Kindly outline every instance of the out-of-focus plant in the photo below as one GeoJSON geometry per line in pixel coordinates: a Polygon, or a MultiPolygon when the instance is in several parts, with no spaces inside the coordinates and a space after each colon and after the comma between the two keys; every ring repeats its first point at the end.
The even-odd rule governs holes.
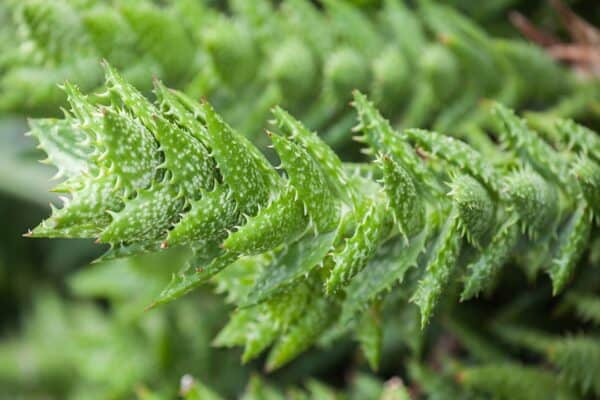
{"type": "Polygon", "coordinates": [[[43,288],[37,289],[31,313],[25,317],[22,334],[3,341],[0,345],[0,381],[3,388],[2,398],[14,397],[80,399],[132,398],[136,388],[147,387],[171,399],[176,397],[176,383],[182,375],[191,373],[201,376],[222,393],[232,396],[241,390],[247,372],[237,367],[237,356],[231,352],[215,351],[210,347],[213,337],[222,324],[226,311],[221,300],[205,292],[191,297],[176,307],[167,307],[155,313],[143,313],[143,307],[169,279],[169,271],[175,271],[183,253],[173,251],[160,256],[142,256],[95,265],[72,276],[68,282],[72,294],[87,301],[62,300],[57,294],[43,288]],[[99,307],[92,300],[100,298],[108,300],[108,307],[99,307]]]}
{"type": "Polygon", "coordinates": [[[50,2],[28,0],[9,3],[13,17],[11,23],[20,35],[7,42],[6,61],[0,65],[5,72],[0,85],[0,103],[5,110],[51,112],[64,103],[65,96],[56,86],[68,79],[87,91],[102,84],[99,59],[106,59],[137,87],[147,93],[152,75],[172,86],[183,89],[192,97],[203,96],[209,98],[232,125],[245,135],[256,138],[272,105],[279,104],[292,112],[311,129],[316,129],[334,146],[346,145],[353,117],[346,107],[352,88],[368,92],[385,116],[402,127],[429,127],[455,134],[463,134],[466,126],[479,125],[484,115],[478,104],[483,99],[495,99],[513,108],[547,106],[565,96],[577,98],[560,110],[564,117],[598,114],[590,105],[598,101],[598,85],[589,81],[579,83],[567,70],[559,68],[544,51],[517,39],[495,38],[451,7],[425,0],[412,7],[399,0],[386,0],[374,8],[361,9],[341,0],[324,0],[320,10],[308,0],[287,0],[277,5],[268,0],[228,1],[225,13],[202,1],[178,0],[159,5],[149,0],[130,2],[114,0],[110,2],[61,0],[50,2]]]}

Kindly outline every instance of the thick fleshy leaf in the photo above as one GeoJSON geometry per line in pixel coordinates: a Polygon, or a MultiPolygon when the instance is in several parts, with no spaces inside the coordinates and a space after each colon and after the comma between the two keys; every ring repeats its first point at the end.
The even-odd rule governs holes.
{"type": "Polygon", "coordinates": [[[388,196],[389,202],[397,223],[401,232],[406,239],[418,233],[423,229],[425,222],[425,208],[418,196],[415,185],[411,176],[404,168],[390,157],[384,156],[382,162],[384,188],[388,196]]]}
{"type": "Polygon", "coordinates": [[[365,268],[354,277],[346,289],[346,295],[343,305],[340,320],[343,325],[347,324],[358,312],[362,311],[378,297],[382,292],[391,290],[396,285],[402,282],[407,270],[416,266],[419,255],[424,251],[427,235],[425,229],[407,242],[398,240],[394,243],[386,244],[374,258],[369,262],[365,268]]]}
{"type": "Polygon", "coordinates": [[[426,193],[430,192],[437,193],[441,191],[441,187],[432,174],[423,163],[413,148],[408,144],[406,135],[393,130],[389,122],[383,117],[372,103],[361,92],[353,91],[354,101],[352,104],[357,111],[359,120],[359,124],[354,130],[362,131],[363,135],[360,140],[365,142],[374,150],[382,154],[390,154],[415,177],[415,182],[419,185],[424,185],[427,189],[426,193]]]}
{"type": "Polygon", "coordinates": [[[310,131],[299,121],[294,118],[288,113],[279,107],[275,107],[273,110],[277,125],[294,140],[301,144],[317,163],[319,167],[323,170],[325,178],[333,189],[348,202],[354,201],[356,194],[356,189],[350,184],[342,165],[341,161],[335,152],[315,133],[310,131]]]}
{"type": "Polygon", "coordinates": [[[600,218],[600,164],[597,163],[586,157],[580,157],[573,167],[572,173],[575,175],[581,191],[588,204],[596,217],[596,218],[600,218]]]}
{"type": "Polygon", "coordinates": [[[57,166],[59,170],[57,176],[63,176],[71,177],[94,168],[89,161],[89,157],[92,150],[87,139],[87,135],[79,129],[73,127],[68,120],[44,119],[29,120],[30,129],[29,134],[35,137],[39,143],[38,147],[44,151],[48,157],[44,162],[57,166]]]}
{"type": "Polygon", "coordinates": [[[219,334],[215,340],[215,345],[228,347],[236,345],[245,345],[245,350],[242,358],[245,363],[254,358],[275,341],[279,335],[291,326],[301,315],[305,311],[310,299],[310,288],[304,284],[299,284],[292,289],[269,300],[254,306],[237,310],[228,324],[219,334]]]}
{"type": "Polygon", "coordinates": [[[199,265],[192,259],[185,270],[172,276],[171,282],[167,286],[151,304],[147,308],[153,308],[159,305],[171,302],[185,295],[209,280],[213,276],[225,268],[237,259],[238,255],[231,253],[225,253],[213,259],[208,265],[199,265]]]}
{"type": "Polygon", "coordinates": [[[557,130],[566,144],[568,149],[580,151],[585,156],[589,155],[592,158],[599,162],[600,162],[600,139],[597,133],[588,128],[578,124],[571,120],[559,120],[556,124],[557,130]]]}
{"type": "Polygon", "coordinates": [[[241,257],[215,276],[212,281],[216,286],[215,291],[220,294],[224,294],[227,303],[240,304],[249,296],[253,289],[255,283],[263,270],[270,262],[272,257],[269,255],[262,254],[257,256],[247,256],[241,257]]]}
{"type": "Polygon", "coordinates": [[[348,284],[352,277],[362,270],[375,253],[380,243],[384,238],[389,228],[386,219],[387,210],[384,204],[375,200],[366,200],[360,211],[360,221],[353,236],[347,240],[341,249],[333,253],[332,256],[334,265],[325,284],[326,292],[330,294],[336,293],[340,289],[348,284]]]}
{"type": "Polygon", "coordinates": [[[301,285],[288,292],[280,295],[267,302],[254,307],[254,323],[245,327],[245,347],[242,359],[246,362],[256,357],[268,346],[276,340],[279,335],[295,324],[297,320],[302,318],[302,313],[305,312],[310,300],[310,291],[306,285],[301,285]]]}
{"type": "Polygon", "coordinates": [[[261,253],[285,243],[292,243],[302,235],[307,229],[309,222],[308,218],[305,214],[303,205],[297,198],[297,193],[294,188],[286,187],[278,198],[262,209],[253,217],[249,217],[246,223],[224,241],[223,247],[230,251],[248,255],[261,253]]]}
{"type": "Polygon", "coordinates": [[[308,348],[317,340],[319,335],[327,329],[331,324],[336,314],[336,307],[327,299],[316,297],[308,305],[305,312],[301,315],[299,319],[278,341],[269,353],[266,364],[266,370],[271,371],[279,368],[293,359],[308,348]]]}
{"type": "Polygon", "coordinates": [[[197,139],[193,137],[184,129],[180,129],[160,116],[155,116],[156,131],[154,133],[160,144],[160,149],[165,157],[161,166],[167,169],[169,183],[178,188],[186,199],[192,200],[200,197],[204,191],[212,189],[216,178],[216,170],[214,161],[210,156],[206,148],[197,139]]]}
{"type": "Polygon", "coordinates": [[[202,107],[205,113],[206,123],[212,154],[216,161],[225,183],[233,189],[232,194],[236,201],[240,212],[253,216],[261,206],[267,204],[279,179],[278,175],[258,149],[243,136],[235,132],[228,126],[208,103],[204,103],[202,107]]]}
{"type": "Polygon", "coordinates": [[[102,232],[99,237],[101,241],[107,243],[157,241],[165,237],[168,229],[175,220],[184,204],[183,199],[178,195],[176,187],[162,184],[158,184],[152,187],[138,191],[136,197],[125,202],[125,207],[117,212],[111,212],[112,221],[102,232]]]}
{"type": "Polygon", "coordinates": [[[115,194],[117,182],[116,176],[110,175],[94,178],[90,177],[83,179],[83,183],[78,177],[79,189],[73,193],[71,199],[65,199],[63,207],[59,209],[52,207],[52,215],[35,228],[29,235],[33,237],[55,237],[86,238],[96,237],[104,227],[110,223],[111,218],[106,210],[116,210],[122,208],[123,200],[115,194]]]}
{"type": "Polygon", "coordinates": [[[426,273],[420,281],[418,286],[411,300],[421,309],[421,324],[423,328],[432,316],[434,309],[440,298],[443,291],[449,282],[452,274],[455,271],[461,245],[459,230],[459,223],[457,215],[453,212],[448,218],[444,224],[438,237],[431,260],[428,264],[426,273]]]}
{"type": "Polygon", "coordinates": [[[513,111],[498,103],[493,106],[493,112],[500,123],[501,129],[501,139],[508,147],[517,152],[520,157],[528,161],[536,170],[546,178],[558,182],[566,188],[571,187],[572,183],[568,177],[567,163],[562,154],[558,153],[548,144],[541,139],[536,133],[529,129],[525,121],[516,116],[513,111]]]}
{"type": "Polygon", "coordinates": [[[382,318],[380,305],[374,305],[363,314],[356,330],[356,337],[360,345],[361,350],[367,361],[371,369],[376,371],[378,368],[381,356],[383,335],[382,328],[382,318]]]}
{"type": "Polygon", "coordinates": [[[321,263],[327,254],[332,249],[336,236],[336,232],[331,232],[315,236],[309,235],[302,239],[290,245],[264,269],[263,273],[258,277],[254,287],[250,290],[247,298],[243,301],[242,306],[251,305],[266,300],[270,298],[281,290],[285,290],[287,286],[292,283],[297,279],[307,275],[310,271],[321,263]]]}
{"type": "Polygon", "coordinates": [[[117,188],[123,190],[125,196],[132,194],[137,190],[150,186],[160,162],[160,157],[154,137],[139,121],[133,118],[123,111],[117,111],[111,108],[101,108],[103,128],[97,144],[102,150],[102,154],[97,158],[101,166],[117,177],[117,188]]]}
{"type": "Polygon", "coordinates": [[[236,206],[235,202],[232,198],[229,188],[223,185],[217,185],[213,191],[205,192],[199,200],[192,201],[190,205],[190,210],[184,213],[173,229],[169,231],[165,244],[169,246],[185,244],[195,245],[215,240],[220,243],[227,235],[226,230],[232,228],[240,218],[236,212],[236,206]]]}
{"type": "Polygon", "coordinates": [[[516,171],[504,178],[504,192],[510,201],[511,207],[518,214],[522,229],[527,232],[530,237],[536,238],[543,234],[547,235],[549,229],[553,229],[557,222],[559,209],[559,196],[556,187],[550,183],[541,176],[528,168],[518,171],[516,171]]]}
{"type": "Polygon", "coordinates": [[[461,174],[453,178],[450,184],[451,189],[449,193],[457,209],[460,224],[467,239],[475,246],[481,248],[483,243],[495,221],[495,206],[488,192],[484,186],[475,179],[468,175],[461,174]]]}
{"type": "Polygon", "coordinates": [[[483,290],[509,258],[517,242],[519,235],[516,226],[516,219],[513,217],[502,224],[498,229],[490,241],[478,256],[478,258],[467,266],[467,275],[463,291],[461,294],[461,301],[467,300],[478,295],[483,290]]]}
{"type": "Polygon", "coordinates": [[[287,173],[290,185],[296,189],[297,196],[304,206],[309,217],[317,232],[327,232],[336,228],[339,221],[340,208],[338,202],[332,192],[328,188],[323,172],[305,149],[286,138],[272,133],[271,138],[273,145],[281,160],[282,166],[287,173]]]}
{"type": "Polygon", "coordinates": [[[155,132],[157,128],[154,118],[157,112],[153,104],[145,97],[132,85],[125,81],[117,71],[107,63],[103,62],[105,74],[105,80],[109,95],[117,107],[123,106],[127,109],[151,132],[155,132]]]}
{"type": "Polygon", "coordinates": [[[180,93],[172,90],[166,87],[159,81],[154,81],[154,93],[156,94],[160,109],[163,113],[163,116],[173,121],[206,146],[209,146],[209,139],[206,126],[201,123],[200,118],[204,118],[205,112],[197,105],[193,104],[192,100],[180,93]]]}
{"type": "Polygon", "coordinates": [[[442,158],[447,162],[458,167],[462,170],[481,181],[492,193],[498,193],[500,189],[499,184],[500,180],[498,175],[491,165],[484,160],[482,155],[466,143],[452,137],[442,135],[436,132],[419,129],[407,129],[405,132],[409,139],[422,148],[429,152],[434,156],[442,158]]]}
{"type": "Polygon", "coordinates": [[[576,211],[570,217],[566,224],[559,233],[557,249],[549,269],[549,273],[553,283],[553,293],[556,294],[562,291],[571,277],[576,264],[585,249],[585,246],[588,241],[591,229],[590,216],[590,211],[587,204],[580,204],[576,211]]]}

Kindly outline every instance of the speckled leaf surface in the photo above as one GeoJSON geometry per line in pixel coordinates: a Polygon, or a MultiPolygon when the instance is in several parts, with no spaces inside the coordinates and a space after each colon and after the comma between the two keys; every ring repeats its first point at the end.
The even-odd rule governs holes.
{"type": "Polygon", "coordinates": [[[367,200],[361,211],[360,217],[360,221],[354,234],[351,238],[347,239],[341,250],[334,252],[332,256],[333,260],[334,266],[325,284],[326,291],[329,293],[335,293],[348,283],[353,276],[363,269],[369,260],[375,253],[381,240],[383,239],[389,228],[386,223],[386,209],[381,204],[374,200],[367,200]]]}
{"type": "Polygon", "coordinates": [[[457,235],[459,228],[458,218],[454,211],[446,221],[438,237],[431,260],[427,266],[427,272],[423,278],[419,281],[419,285],[412,298],[411,301],[418,305],[421,311],[421,324],[423,328],[428,322],[433,314],[435,306],[439,301],[443,291],[456,267],[456,263],[459,254],[461,242],[460,235],[457,235]]]}
{"type": "Polygon", "coordinates": [[[211,151],[225,182],[230,188],[235,188],[232,192],[241,213],[253,215],[258,211],[259,207],[266,204],[271,196],[272,188],[278,180],[278,176],[263,155],[246,138],[232,130],[222,119],[208,103],[203,103],[203,109],[205,113],[207,130],[210,140],[211,151]]]}
{"type": "Polygon", "coordinates": [[[299,121],[295,119],[288,113],[280,107],[275,107],[273,110],[277,125],[294,140],[301,144],[306,150],[317,162],[329,184],[343,199],[350,202],[355,200],[356,194],[356,189],[350,184],[342,166],[342,162],[335,152],[315,133],[310,131],[299,121]]]}
{"type": "Polygon", "coordinates": [[[172,230],[170,230],[166,239],[165,245],[169,246],[174,245],[202,243],[215,238],[219,240],[223,240],[227,234],[226,230],[235,225],[239,219],[236,209],[236,204],[231,195],[227,186],[222,185],[218,185],[212,191],[203,193],[203,195],[200,199],[191,202],[189,211],[184,214],[172,230]]]}
{"type": "Polygon", "coordinates": [[[400,230],[405,239],[418,233],[423,229],[425,222],[425,208],[421,200],[418,195],[412,176],[399,164],[390,157],[384,156],[382,162],[384,188],[388,196],[390,206],[400,230]]]}
{"type": "Polygon", "coordinates": [[[317,232],[327,232],[335,229],[339,220],[339,203],[328,187],[323,173],[317,164],[306,150],[284,137],[273,134],[271,138],[274,147],[280,157],[282,165],[286,172],[291,186],[295,188],[297,196],[304,206],[309,217],[317,232]]]}
{"type": "Polygon", "coordinates": [[[464,236],[474,245],[481,248],[482,244],[491,228],[495,223],[495,206],[486,188],[475,179],[468,175],[459,175],[454,177],[450,185],[451,189],[449,193],[458,211],[458,216],[461,227],[464,232],[464,236]]]}
{"type": "Polygon", "coordinates": [[[297,198],[297,193],[294,188],[288,187],[282,191],[279,197],[267,206],[261,209],[256,216],[250,217],[237,231],[232,233],[223,243],[223,247],[230,251],[248,255],[261,253],[285,243],[293,242],[303,234],[308,227],[309,220],[304,211],[304,206],[297,198]]]}
{"type": "Polygon", "coordinates": [[[38,147],[44,151],[48,157],[43,162],[57,166],[59,169],[56,177],[66,176],[69,177],[77,175],[92,168],[89,162],[89,157],[92,150],[87,142],[87,136],[79,129],[73,127],[67,120],[45,119],[30,120],[30,130],[29,134],[35,137],[39,143],[38,147]]]}
{"type": "Polygon", "coordinates": [[[342,314],[340,320],[342,324],[346,324],[380,295],[384,292],[389,291],[396,285],[402,282],[405,274],[411,267],[416,267],[418,256],[424,251],[427,235],[425,230],[408,241],[400,240],[381,248],[381,253],[376,255],[367,265],[367,266],[354,277],[346,289],[346,297],[343,303],[342,314]]]}
{"type": "Polygon", "coordinates": [[[247,297],[241,304],[242,306],[254,304],[268,299],[280,290],[286,290],[286,285],[291,284],[297,279],[307,275],[310,271],[321,263],[327,254],[332,249],[336,236],[336,232],[331,232],[315,236],[309,235],[302,239],[288,246],[273,262],[266,266],[263,272],[258,278],[254,286],[247,297]]]}

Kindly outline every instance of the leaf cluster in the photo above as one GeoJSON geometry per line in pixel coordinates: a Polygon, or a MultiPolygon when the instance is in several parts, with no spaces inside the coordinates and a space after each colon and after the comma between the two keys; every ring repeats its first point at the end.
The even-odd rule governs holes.
{"type": "Polygon", "coordinates": [[[462,281],[460,300],[467,300],[491,288],[506,262],[515,259],[533,276],[543,269],[551,278],[555,295],[564,290],[588,244],[597,211],[600,173],[597,135],[570,121],[558,121],[556,128],[566,140],[552,145],[546,140],[553,135],[539,135],[505,106],[494,104],[495,133],[503,146],[484,152],[462,141],[431,131],[412,129],[396,132],[364,95],[355,91],[353,104],[358,114],[357,138],[373,158],[371,163],[347,165],[317,136],[281,108],[274,108],[275,132],[267,132],[281,165],[275,169],[258,149],[224,122],[208,102],[198,103],[156,81],[156,103],[151,103],[107,65],[107,91],[100,94],[106,104],[93,104],[72,85],[66,85],[71,106],[64,119],[32,121],[32,132],[66,180],[56,188],[70,196],[30,236],[94,238],[111,246],[104,259],[185,246],[193,253],[151,306],[171,302],[212,279],[238,308],[215,342],[222,346],[245,345],[243,360],[248,361],[272,345],[266,368],[276,369],[297,356],[329,332],[333,336],[353,330],[373,368],[379,363],[381,339],[380,305],[390,289],[398,286],[421,311],[421,326],[426,326],[442,296],[450,296],[449,287],[462,281]]]}

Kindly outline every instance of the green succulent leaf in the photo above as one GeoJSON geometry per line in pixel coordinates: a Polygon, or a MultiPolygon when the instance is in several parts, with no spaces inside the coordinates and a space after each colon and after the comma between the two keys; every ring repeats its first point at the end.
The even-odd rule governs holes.
{"type": "Polygon", "coordinates": [[[266,266],[262,274],[258,277],[254,286],[245,301],[240,304],[243,306],[253,304],[267,300],[273,296],[281,290],[286,290],[287,285],[293,284],[294,281],[301,277],[306,276],[315,268],[317,268],[322,264],[325,257],[332,249],[336,236],[336,232],[331,232],[315,236],[309,235],[302,239],[290,245],[276,258],[270,264],[266,266]]]}
{"type": "Polygon", "coordinates": [[[308,152],[288,139],[278,135],[270,135],[273,145],[281,160],[282,166],[286,171],[290,185],[295,188],[295,194],[304,206],[309,217],[317,232],[327,232],[336,228],[339,221],[339,203],[328,188],[323,172],[308,152]]]}
{"type": "Polygon", "coordinates": [[[577,209],[569,218],[565,226],[559,233],[557,250],[549,268],[549,273],[553,283],[553,293],[556,294],[561,292],[565,287],[569,279],[572,275],[576,264],[583,252],[591,231],[590,216],[589,208],[582,203],[577,209]]]}
{"type": "Polygon", "coordinates": [[[360,344],[361,349],[369,365],[372,370],[377,370],[381,359],[382,338],[383,334],[382,330],[381,311],[377,304],[374,304],[368,311],[364,313],[358,324],[357,333],[357,339],[360,344]]]}
{"type": "Polygon", "coordinates": [[[400,165],[390,157],[384,156],[382,163],[384,187],[390,202],[390,206],[400,230],[404,237],[407,238],[419,233],[424,228],[425,222],[425,207],[420,203],[417,191],[411,175],[400,165]]]}
{"type": "Polygon", "coordinates": [[[486,286],[508,260],[516,244],[519,237],[515,219],[509,217],[498,229],[487,246],[474,262],[467,265],[467,274],[463,291],[461,294],[461,300],[467,300],[477,295],[485,290],[486,286]]]}
{"type": "Polygon", "coordinates": [[[459,231],[459,220],[456,212],[452,212],[444,224],[438,236],[431,260],[427,265],[427,272],[419,282],[419,284],[411,300],[421,309],[421,324],[423,328],[426,325],[433,314],[434,309],[439,300],[455,269],[461,246],[460,235],[456,235],[459,231]]]}
{"type": "Polygon", "coordinates": [[[396,285],[402,283],[405,275],[409,268],[416,267],[418,257],[424,250],[427,237],[426,229],[414,237],[410,239],[408,243],[403,240],[388,244],[389,248],[383,247],[377,255],[370,260],[366,267],[353,278],[346,290],[346,297],[343,303],[342,314],[340,318],[341,324],[346,325],[358,312],[362,311],[380,295],[385,291],[389,291],[396,285]]]}
{"type": "Polygon", "coordinates": [[[270,351],[266,363],[267,370],[271,371],[276,369],[287,363],[309,347],[317,340],[319,335],[325,331],[333,321],[336,311],[328,299],[318,298],[309,303],[305,313],[299,317],[298,321],[291,327],[289,331],[282,336],[270,351]]]}
{"type": "Polygon", "coordinates": [[[297,191],[291,187],[285,187],[279,197],[274,200],[266,207],[261,209],[256,216],[248,218],[246,222],[237,231],[230,234],[223,243],[223,247],[230,251],[248,255],[261,253],[286,243],[292,243],[304,234],[309,225],[309,219],[305,214],[303,205],[298,199],[297,191]]]}
{"type": "Polygon", "coordinates": [[[475,179],[467,175],[458,175],[452,179],[450,185],[451,189],[449,193],[458,211],[458,216],[460,224],[468,241],[474,245],[480,248],[491,228],[495,223],[495,206],[487,190],[475,179]]]}
{"type": "Polygon", "coordinates": [[[334,266],[325,284],[327,293],[334,294],[344,286],[359,272],[363,269],[375,253],[379,244],[384,238],[389,229],[389,225],[386,220],[386,209],[381,203],[376,200],[367,200],[359,211],[358,216],[359,222],[357,228],[353,236],[345,241],[344,245],[339,251],[335,251],[332,256],[334,266]]]}

